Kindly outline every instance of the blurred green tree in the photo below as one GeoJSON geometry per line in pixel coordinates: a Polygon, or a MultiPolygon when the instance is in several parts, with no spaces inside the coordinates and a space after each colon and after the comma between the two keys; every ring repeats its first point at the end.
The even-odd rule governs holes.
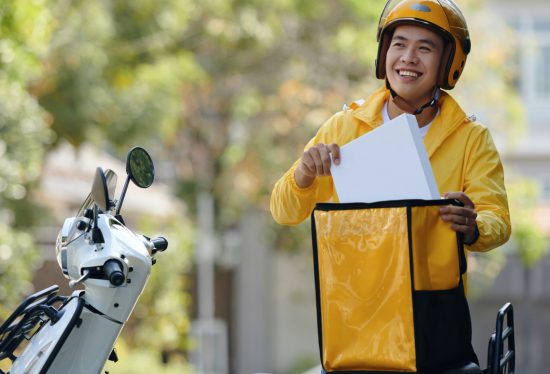
{"type": "Polygon", "coordinates": [[[32,274],[40,259],[33,241],[28,230],[40,217],[35,206],[27,200],[29,190],[39,177],[43,157],[47,146],[54,139],[49,128],[47,113],[39,106],[36,100],[27,90],[29,83],[41,73],[40,61],[49,39],[51,27],[51,19],[44,1],[26,2],[7,0],[0,4],[0,318],[5,317],[19,300],[22,294],[31,291],[32,274]]]}
{"type": "Polygon", "coordinates": [[[56,20],[56,27],[45,61],[45,74],[35,81],[32,88],[40,103],[52,116],[52,128],[58,135],[58,140],[65,139],[77,147],[87,140],[101,146],[114,148],[121,152],[137,142],[164,143],[180,124],[181,110],[180,88],[182,80],[196,80],[201,74],[192,55],[180,47],[180,42],[187,29],[187,14],[194,7],[190,1],[159,1],[139,0],[130,2],[118,1],[71,2],[51,0],[52,13],[56,20]]]}
{"type": "Polygon", "coordinates": [[[508,184],[508,191],[510,198],[510,207],[514,234],[512,238],[512,245],[523,264],[526,269],[532,268],[540,259],[544,257],[548,250],[548,239],[541,228],[536,218],[536,212],[540,197],[540,192],[539,187],[535,181],[521,178],[514,180],[508,184]]]}
{"type": "MultiPolygon", "coordinates": [[[[180,193],[193,208],[197,191],[207,191],[216,198],[217,229],[221,232],[237,224],[243,212],[250,208],[267,210],[271,187],[278,176],[300,153],[305,142],[334,111],[372,85],[372,72],[378,9],[382,7],[383,1],[367,2],[350,1],[330,2],[300,1],[280,1],[229,1],[224,3],[225,11],[203,7],[191,24],[196,31],[182,46],[191,50],[204,71],[204,79],[185,84],[182,91],[184,108],[182,124],[177,131],[174,145],[169,150],[176,160],[176,172],[181,182],[180,193]]],[[[279,248],[299,248],[298,231],[273,226],[272,234],[279,248]]]]}
{"type": "MultiPolygon", "coordinates": [[[[149,149],[157,162],[155,149],[162,149],[180,123],[181,113],[181,101],[180,88],[184,79],[192,81],[200,78],[201,73],[191,54],[179,47],[186,30],[188,10],[193,8],[192,1],[160,1],[138,0],[130,2],[120,1],[65,1],[49,0],[48,4],[54,24],[46,53],[42,59],[43,73],[32,81],[29,91],[37,98],[39,103],[50,115],[52,129],[56,135],[54,146],[62,142],[68,142],[77,147],[88,141],[121,157],[128,149],[137,143],[149,149]]],[[[151,348],[150,364],[161,361],[161,352],[182,352],[186,346],[187,318],[189,300],[184,276],[188,270],[191,250],[189,243],[194,228],[182,210],[181,216],[153,222],[144,217],[140,229],[152,233],[162,231],[170,240],[170,250],[158,258],[163,267],[162,271],[153,271],[150,281],[136,308],[132,319],[122,334],[120,345],[130,351],[136,347],[151,348]]]]}
{"type": "MultiPolygon", "coordinates": [[[[11,311],[22,295],[31,292],[32,273],[41,259],[30,234],[38,209],[27,197],[27,191],[38,178],[46,149],[63,140],[78,146],[87,140],[121,153],[134,143],[147,139],[149,145],[162,142],[170,127],[179,124],[179,78],[193,69],[186,52],[180,53],[175,41],[167,50],[161,45],[175,35],[182,35],[178,29],[184,20],[178,15],[185,14],[185,2],[178,1],[159,3],[152,1],[134,3],[102,1],[97,2],[41,0],[32,2],[3,1],[0,7],[1,25],[0,48],[1,65],[0,78],[0,129],[2,136],[0,143],[0,299],[0,313],[2,317],[11,311]]],[[[156,272],[144,297],[144,303],[136,308],[137,322],[147,318],[149,323],[140,325],[141,331],[130,331],[130,346],[155,347],[178,350],[185,346],[185,333],[187,329],[187,308],[186,285],[181,275],[186,271],[190,248],[182,234],[192,237],[192,225],[183,217],[172,217],[169,221],[144,224],[151,232],[165,231],[176,251],[167,254],[169,272],[156,272]],[[156,318],[150,319],[155,310],[156,318]]],[[[160,362],[160,354],[156,353],[155,359],[160,362]]]]}
{"type": "Polygon", "coordinates": [[[507,180],[507,188],[512,228],[511,240],[500,249],[485,253],[472,254],[469,265],[471,284],[469,288],[469,295],[475,298],[480,297],[492,284],[506,263],[506,255],[510,254],[515,255],[519,258],[523,266],[523,285],[526,291],[522,295],[522,304],[526,310],[529,303],[529,296],[531,287],[531,270],[548,252],[549,240],[537,219],[536,213],[540,202],[540,193],[538,184],[534,180],[516,175],[507,180]]]}

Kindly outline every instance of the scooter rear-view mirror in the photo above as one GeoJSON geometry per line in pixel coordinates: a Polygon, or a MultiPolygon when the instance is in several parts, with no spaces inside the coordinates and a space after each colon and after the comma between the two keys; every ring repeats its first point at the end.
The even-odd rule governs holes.
{"type": "Polygon", "coordinates": [[[152,185],[155,173],[153,161],[147,152],[142,147],[134,147],[129,153],[127,157],[126,170],[129,178],[138,186],[142,188],[146,188],[152,185]]]}
{"type": "Polygon", "coordinates": [[[121,208],[130,180],[140,188],[147,188],[151,186],[154,180],[155,171],[153,162],[146,150],[140,147],[133,147],[127,155],[126,168],[127,176],[116,208],[115,215],[119,217],[121,208]]]}

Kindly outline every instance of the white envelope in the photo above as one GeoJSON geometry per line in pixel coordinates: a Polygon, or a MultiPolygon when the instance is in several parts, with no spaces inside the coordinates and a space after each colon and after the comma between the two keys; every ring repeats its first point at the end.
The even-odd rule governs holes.
{"type": "Polygon", "coordinates": [[[340,202],[371,202],[408,199],[439,199],[440,195],[418,126],[415,116],[408,114],[403,114],[345,145],[341,147],[341,161],[339,166],[332,163],[331,172],[340,202]]]}

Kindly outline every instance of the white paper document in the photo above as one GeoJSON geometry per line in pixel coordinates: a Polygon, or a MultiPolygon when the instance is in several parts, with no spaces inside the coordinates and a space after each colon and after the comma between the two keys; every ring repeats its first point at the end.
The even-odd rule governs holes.
{"type": "Polygon", "coordinates": [[[345,145],[340,148],[341,156],[340,165],[331,165],[331,173],[340,202],[371,202],[408,199],[439,199],[440,195],[418,126],[416,119],[413,115],[403,114],[345,145]]]}

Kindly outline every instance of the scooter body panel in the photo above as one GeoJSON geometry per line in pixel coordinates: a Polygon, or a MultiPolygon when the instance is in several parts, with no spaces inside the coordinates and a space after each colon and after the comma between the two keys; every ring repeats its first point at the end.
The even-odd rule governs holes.
{"type": "Polygon", "coordinates": [[[55,323],[49,321],[41,327],[39,331],[34,335],[18,358],[14,362],[9,373],[15,374],[22,373],[42,373],[46,371],[52,360],[63,345],[73,329],[77,324],[83,309],[84,300],[74,297],[69,300],[61,309],[63,313],[59,320],[55,323]]]}
{"type": "Polygon", "coordinates": [[[87,374],[100,374],[113,348],[115,342],[124,324],[114,322],[99,314],[93,312],[84,307],[81,317],[82,321],[81,325],[73,329],[70,334],[65,343],[54,358],[50,367],[45,373],[50,374],[76,373],[87,374]]]}
{"type": "Polygon", "coordinates": [[[27,373],[32,374],[58,374],[71,373],[96,374],[101,372],[111,352],[115,342],[124,324],[111,320],[96,311],[92,311],[85,304],[85,300],[82,296],[72,298],[61,310],[64,315],[53,325],[50,321],[42,327],[30,341],[20,356],[15,361],[10,371],[11,374],[27,373]]]}

